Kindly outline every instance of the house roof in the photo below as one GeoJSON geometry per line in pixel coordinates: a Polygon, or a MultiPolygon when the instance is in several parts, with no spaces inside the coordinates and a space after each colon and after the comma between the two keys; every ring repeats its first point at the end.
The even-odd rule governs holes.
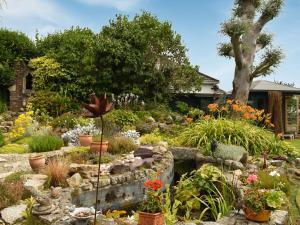
{"type": "Polygon", "coordinates": [[[204,80],[202,81],[206,83],[212,83],[210,82],[218,84],[219,82],[219,80],[212,77],[208,75],[198,71],[199,75],[203,77],[204,80]]]}
{"type": "Polygon", "coordinates": [[[300,88],[298,88],[282,84],[269,81],[263,80],[255,80],[257,81],[253,81],[251,86],[250,89],[251,92],[257,92],[274,91],[278,91],[296,93],[300,93],[300,88]]]}

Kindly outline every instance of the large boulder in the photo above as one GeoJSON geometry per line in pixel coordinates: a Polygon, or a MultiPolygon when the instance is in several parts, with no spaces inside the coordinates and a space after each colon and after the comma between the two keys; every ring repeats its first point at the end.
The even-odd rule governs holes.
{"type": "Polygon", "coordinates": [[[26,206],[25,204],[19,204],[21,205],[16,205],[6,208],[1,211],[1,217],[3,221],[7,224],[13,224],[19,220],[21,220],[23,218],[22,214],[24,210],[25,212],[26,206]]]}
{"type": "Polygon", "coordinates": [[[78,173],[75,174],[71,177],[67,179],[67,184],[68,182],[69,187],[76,188],[80,187],[83,182],[83,180],[80,174],[78,173]]]}

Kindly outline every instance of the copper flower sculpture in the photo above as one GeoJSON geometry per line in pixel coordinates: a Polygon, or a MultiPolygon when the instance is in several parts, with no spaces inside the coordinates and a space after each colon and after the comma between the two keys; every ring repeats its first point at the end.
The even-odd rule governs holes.
{"type": "Polygon", "coordinates": [[[91,117],[95,118],[96,117],[100,117],[101,121],[101,141],[99,154],[98,167],[97,183],[96,192],[95,212],[94,217],[94,225],[96,224],[97,211],[98,205],[98,197],[99,181],[101,170],[102,149],[103,135],[103,126],[104,128],[103,119],[103,115],[107,113],[112,110],[112,103],[109,102],[106,96],[106,94],[101,96],[98,98],[94,93],[90,95],[90,104],[83,103],[83,107],[86,109],[86,113],[85,113],[87,117],[91,117]]]}

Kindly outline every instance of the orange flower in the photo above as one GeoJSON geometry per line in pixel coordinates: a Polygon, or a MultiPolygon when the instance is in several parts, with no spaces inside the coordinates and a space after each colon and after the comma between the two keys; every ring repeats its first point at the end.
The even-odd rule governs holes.
{"type": "Polygon", "coordinates": [[[187,117],[186,120],[189,124],[190,123],[193,121],[193,118],[187,117]]]}
{"type": "Polygon", "coordinates": [[[218,104],[210,104],[209,103],[208,108],[211,112],[213,112],[217,111],[218,108],[218,104]]]}
{"type": "Polygon", "coordinates": [[[221,109],[221,111],[223,111],[227,112],[228,111],[227,107],[223,106],[221,109]]]}
{"type": "Polygon", "coordinates": [[[243,118],[246,119],[250,119],[250,114],[246,112],[246,113],[243,114],[243,118]]]}
{"type": "Polygon", "coordinates": [[[232,104],[233,102],[233,100],[229,99],[225,102],[228,104],[232,104]]]}
{"type": "Polygon", "coordinates": [[[251,114],[250,117],[252,120],[257,120],[257,116],[255,114],[251,114]]]}
{"type": "Polygon", "coordinates": [[[241,112],[242,110],[239,105],[235,104],[232,104],[232,109],[237,112],[241,112]]]}
{"type": "Polygon", "coordinates": [[[212,117],[209,115],[205,115],[204,118],[206,120],[208,120],[212,117]]]}

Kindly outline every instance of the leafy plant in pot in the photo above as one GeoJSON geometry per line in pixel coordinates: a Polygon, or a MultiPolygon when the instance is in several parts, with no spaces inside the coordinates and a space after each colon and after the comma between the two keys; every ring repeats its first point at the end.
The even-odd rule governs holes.
{"type": "Polygon", "coordinates": [[[101,148],[101,152],[103,153],[107,152],[109,142],[106,140],[102,140],[101,142],[101,135],[100,137],[98,136],[94,136],[92,139],[92,141],[90,145],[90,150],[94,153],[99,153],[101,148]]]}
{"type": "Polygon", "coordinates": [[[269,221],[271,214],[272,210],[280,209],[286,202],[286,194],[282,191],[274,187],[274,189],[263,189],[259,188],[259,181],[256,175],[252,174],[247,179],[247,183],[249,184],[249,188],[245,191],[244,204],[243,210],[244,210],[246,218],[249,220],[259,222],[265,222],[269,221]]]}
{"type": "Polygon", "coordinates": [[[162,204],[163,198],[162,194],[161,189],[163,185],[162,181],[158,179],[152,179],[154,180],[145,181],[144,186],[146,190],[146,198],[141,205],[140,211],[139,214],[139,220],[138,225],[164,225],[165,223],[164,215],[162,212],[162,204]]]}

